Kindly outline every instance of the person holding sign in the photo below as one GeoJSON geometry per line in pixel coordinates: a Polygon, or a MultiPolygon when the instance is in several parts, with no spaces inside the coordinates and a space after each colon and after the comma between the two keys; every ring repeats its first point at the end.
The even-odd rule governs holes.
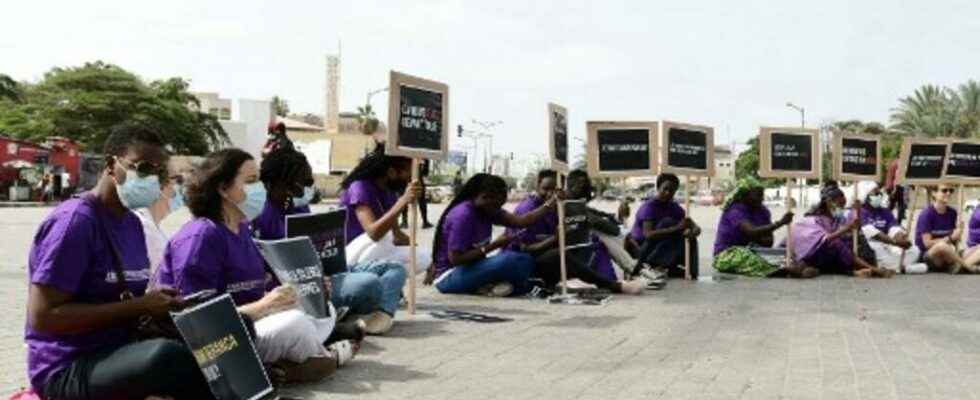
{"type": "MultiPolygon", "coordinates": [[[[673,199],[679,187],[680,182],[676,174],[664,173],[658,176],[656,184],[657,191],[656,195],[642,204],[637,211],[632,230],[626,240],[626,247],[637,259],[639,263],[644,263],[652,267],[660,273],[673,277],[684,277],[684,241],[690,242],[690,273],[692,279],[697,279],[699,262],[698,261],[697,238],[701,232],[700,228],[673,199]]],[[[633,270],[640,270],[644,267],[639,264],[633,270]]]]}
{"type": "MultiPolygon", "coordinates": [[[[792,222],[793,213],[787,211],[779,221],[772,222],[770,213],[763,203],[764,191],[761,182],[751,176],[739,180],[734,190],[726,197],[721,218],[718,223],[716,240],[714,246],[714,267],[717,271],[760,277],[766,277],[778,270],[778,266],[769,263],[759,255],[752,251],[752,247],[771,248],[774,243],[774,232],[792,222]]],[[[808,278],[814,277],[819,273],[814,269],[796,271],[790,267],[788,276],[808,278]]]]}
{"type": "Polygon", "coordinates": [[[433,251],[434,268],[425,281],[435,283],[436,289],[445,294],[480,294],[495,297],[504,297],[514,294],[523,294],[528,290],[527,281],[534,267],[534,259],[528,254],[504,250],[494,255],[489,254],[508,245],[518,237],[505,234],[491,241],[492,225],[502,225],[508,227],[528,227],[554,210],[558,197],[551,198],[532,212],[518,216],[503,209],[508,190],[506,182],[498,176],[480,173],[470,178],[442,214],[436,227],[433,251]]]}
{"type": "MultiPolygon", "coordinates": [[[[405,269],[398,262],[376,259],[349,263],[347,272],[331,275],[332,291],[331,302],[339,307],[349,307],[352,316],[365,316],[366,332],[370,334],[384,334],[392,328],[394,315],[397,309],[400,293],[405,281],[405,269]]],[[[292,149],[279,149],[268,154],[261,164],[260,177],[268,193],[266,204],[261,214],[253,220],[251,225],[255,236],[262,240],[278,240],[286,237],[285,220],[288,215],[305,214],[310,212],[308,204],[313,192],[312,169],[304,154],[292,149]]],[[[347,219],[351,215],[348,208],[347,219]]]]}
{"type": "Polygon", "coordinates": [[[927,192],[932,201],[921,213],[916,221],[915,243],[921,253],[920,261],[925,262],[930,272],[948,272],[955,275],[961,271],[977,273],[977,268],[966,264],[957,251],[957,243],[961,240],[963,233],[962,222],[958,222],[957,211],[948,205],[949,199],[956,189],[950,185],[941,184],[936,187],[927,187],[927,192]]]}
{"type": "Polygon", "coordinates": [[[968,223],[967,248],[964,250],[963,255],[966,265],[973,267],[980,266],[980,251],[976,251],[980,248],[980,207],[974,210],[968,223]]]}
{"type": "MultiPolygon", "coordinates": [[[[386,155],[384,147],[379,145],[375,150],[363,158],[341,183],[343,192],[339,201],[348,209],[346,232],[348,264],[353,265],[364,262],[385,259],[395,261],[406,266],[410,261],[409,238],[398,226],[398,215],[424,194],[420,182],[411,182],[412,172],[412,160],[406,157],[386,155]],[[396,192],[403,192],[402,196],[396,196],[396,192]]],[[[417,248],[417,275],[425,272],[432,262],[428,255],[432,253],[427,248],[417,248]]]]}
{"type": "MultiPolygon", "coordinates": [[[[908,273],[921,273],[926,272],[926,264],[916,263],[919,258],[918,247],[913,247],[906,231],[900,226],[889,208],[890,204],[889,195],[875,182],[865,181],[858,183],[858,193],[862,206],[859,214],[861,219],[861,232],[868,239],[868,244],[873,251],[879,267],[886,268],[897,272],[904,271],[908,273]],[[906,251],[906,265],[899,266],[902,250],[906,251]]],[[[855,219],[854,210],[850,210],[847,219],[855,219]]]]}
{"type": "Polygon", "coordinates": [[[62,203],[49,214],[37,229],[28,258],[29,286],[24,340],[27,347],[27,367],[31,388],[44,398],[74,400],[93,399],[142,399],[152,396],[164,396],[185,399],[207,399],[212,397],[205,379],[189,349],[182,343],[171,339],[132,340],[133,327],[141,316],[166,316],[181,305],[181,299],[170,289],[147,289],[150,266],[141,223],[131,210],[148,206],[160,197],[160,183],[167,180],[167,155],[159,135],[142,125],[126,123],[113,128],[104,145],[105,164],[92,191],[62,203]],[[124,273],[124,283],[116,280],[116,269],[124,273]],[[138,297],[124,297],[126,292],[138,297]]]}
{"type": "MultiPolygon", "coordinates": [[[[290,286],[279,286],[267,291],[264,260],[251,237],[248,222],[256,218],[264,207],[267,197],[265,188],[259,178],[258,169],[250,154],[233,148],[216,151],[207,156],[185,190],[188,207],[195,218],[186,224],[169,241],[157,279],[159,287],[171,287],[185,295],[207,290],[230,294],[240,312],[255,322],[256,348],[263,363],[275,363],[272,378],[279,383],[315,381],[326,377],[352,358],[357,346],[346,341],[337,343],[329,350],[323,347],[334,325],[333,319],[317,320],[297,309],[296,294],[290,286]]],[[[330,293],[323,293],[328,301],[330,293]]],[[[324,283],[329,289],[329,280],[324,283]]]]}
{"type": "Polygon", "coordinates": [[[793,250],[794,262],[818,269],[820,273],[852,275],[858,277],[890,277],[894,275],[893,271],[873,266],[852,251],[852,241],[846,238],[849,233],[860,226],[860,221],[855,218],[845,223],[845,196],[835,182],[828,182],[821,190],[820,202],[807,212],[804,218],[793,224],[790,239],[793,250]]]}

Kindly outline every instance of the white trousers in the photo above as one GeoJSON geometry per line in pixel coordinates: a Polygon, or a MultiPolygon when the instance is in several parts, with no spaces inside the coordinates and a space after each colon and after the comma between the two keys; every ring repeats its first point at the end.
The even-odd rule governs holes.
{"type": "Polygon", "coordinates": [[[309,357],[325,356],[327,352],[323,345],[333,331],[335,325],[336,311],[332,304],[328,302],[331,317],[323,319],[316,319],[298,309],[293,309],[279,312],[262,318],[255,322],[256,338],[256,348],[263,363],[271,363],[283,360],[299,363],[306,361],[309,357]]]}
{"type": "MultiPolygon", "coordinates": [[[[874,252],[878,267],[885,268],[898,272],[901,270],[899,263],[900,261],[902,249],[899,247],[883,243],[873,238],[873,237],[882,232],[870,225],[866,225],[862,228],[862,232],[868,240],[869,245],[874,252]]],[[[919,263],[920,251],[917,246],[914,245],[905,251],[904,265],[908,273],[916,269],[909,269],[908,267],[913,264],[919,263]]],[[[904,231],[897,227],[886,233],[891,237],[904,231]]]]}
{"type": "MultiPolygon", "coordinates": [[[[367,234],[361,234],[346,246],[345,251],[348,266],[351,266],[372,261],[382,260],[395,262],[404,265],[407,272],[410,261],[410,246],[395,246],[390,232],[377,242],[371,240],[367,234]]],[[[416,246],[416,275],[423,274],[432,263],[431,248],[422,246],[416,246]]]]}

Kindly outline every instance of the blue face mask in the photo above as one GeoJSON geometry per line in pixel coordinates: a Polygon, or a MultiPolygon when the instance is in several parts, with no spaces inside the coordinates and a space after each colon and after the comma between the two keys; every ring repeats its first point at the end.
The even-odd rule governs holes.
{"type": "Polygon", "coordinates": [[[293,197],[292,202],[294,207],[302,207],[308,205],[313,198],[315,193],[315,190],[313,186],[304,187],[303,197],[293,197]]]}
{"type": "Polygon", "coordinates": [[[246,198],[240,203],[236,205],[245,216],[248,221],[252,221],[260,214],[264,207],[267,195],[266,190],[262,182],[255,182],[245,186],[244,192],[245,190],[246,198]]]}
{"type": "Polygon", "coordinates": [[[171,213],[175,212],[178,209],[184,206],[184,200],[182,192],[182,187],[178,184],[174,184],[173,191],[174,189],[175,195],[169,199],[169,208],[171,213]]]}
{"type": "Polygon", "coordinates": [[[841,208],[835,208],[832,213],[835,220],[842,220],[846,217],[846,213],[845,209],[841,208]]]}
{"type": "Polygon", "coordinates": [[[136,209],[148,207],[160,198],[161,193],[159,179],[156,175],[149,175],[145,177],[139,177],[136,171],[130,170],[126,170],[126,181],[121,185],[117,183],[116,186],[117,193],[123,206],[129,209],[136,209]]]}

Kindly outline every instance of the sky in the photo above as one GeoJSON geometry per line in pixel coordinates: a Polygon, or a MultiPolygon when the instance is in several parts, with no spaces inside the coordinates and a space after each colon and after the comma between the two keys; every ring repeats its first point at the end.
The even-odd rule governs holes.
{"type": "MultiPolygon", "coordinates": [[[[503,122],[492,130],[495,153],[546,154],[548,101],[568,107],[570,135],[585,139],[585,120],[669,120],[714,126],[716,143],[742,142],[756,135],[760,126],[799,126],[801,114],[785,105],[789,100],[805,108],[809,127],[836,120],[857,119],[885,122],[898,100],[925,84],[955,86],[980,75],[980,1],[915,1],[849,0],[807,1],[508,1],[462,1],[450,0],[370,1],[102,1],[74,2],[33,0],[8,3],[0,30],[0,71],[20,80],[36,81],[51,67],[77,65],[98,59],[114,63],[148,80],[179,76],[190,80],[194,91],[217,91],[225,98],[269,98],[275,94],[288,100],[292,111],[323,113],[326,54],[341,51],[341,111],[352,111],[365,102],[366,92],[387,86],[390,69],[446,83],[450,88],[450,123],[476,129],[473,120],[503,122]]],[[[373,105],[385,118],[387,95],[374,96],[373,105]]],[[[573,152],[582,148],[572,141],[573,152]]]]}

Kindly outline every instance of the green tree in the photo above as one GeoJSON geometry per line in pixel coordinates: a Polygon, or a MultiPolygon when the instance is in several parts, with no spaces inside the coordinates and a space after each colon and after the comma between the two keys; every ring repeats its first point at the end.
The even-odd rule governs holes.
{"type": "Polygon", "coordinates": [[[751,176],[761,180],[764,186],[769,187],[777,187],[783,184],[785,180],[770,178],[763,179],[759,177],[758,172],[760,168],[759,149],[758,137],[753,137],[745,143],[750,147],[740,153],[735,162],[735,175],[737,179],[751,176]]]}
{"type": "Polygon", "coordinates": [[[356,108],[358,113],[357,119],[360,130],[364,135],[372,135],[378,130],[380,123],[376,116],[376,114],[369,103],[364,106],[356,108]]]}
{"type": "Polygon", "coordinates": [[[4,74],[0,74],[0,99],[6,99],[14,101],[18,101],[20,97],[19,84],[10,77],[4,74]]]}
{"type": "Polygon", "coordinates": [[[285,117],[289,115],[290,111],[288,101],[278,96],[273,96],[271,101],[274,114],[281,117],[285,117]]]}
{"type": "Polygon", "coordinates": [[[228,143],[227,134],[218,122],[216,117],[197,111],[198,100],[188,92],[189,83],[181,78],[171,78],[146,84],[137,76],[114,65],[97,61],[78,67],[55,68],[46,73],[39,83],[21,85],[21,101],[0,100],[0,131],[21,139],[41,141],[52,135],[63,136],[78,142],[84,150],[99,151],[113,126],[124,121],[138,121],[154,127],[161,133],[166,143],[177,154],[201,155],[228,143]]]}
{"type": "Polygon", "coordinates": [[[899,99],[899,106],[893,109],[890,117],[892,124],[892,128],[908,135],[925,135],[931,137],[947,137],[958,136],[958,120],[959,110],[957,94],[948,88],[931,85],[925,85],[915,91],[913,95],[899,99]]]}

